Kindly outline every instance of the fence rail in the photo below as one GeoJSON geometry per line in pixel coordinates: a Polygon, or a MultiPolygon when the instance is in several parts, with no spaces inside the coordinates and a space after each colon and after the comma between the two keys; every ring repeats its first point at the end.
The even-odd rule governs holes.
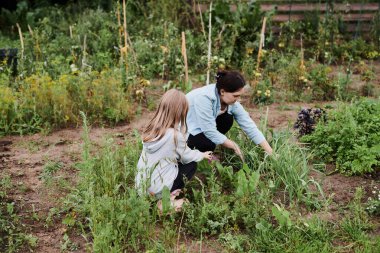
{"type": "MultiPolygon", "coordinates": [[[[344,23],[345,27],[344,31],[350,33],[360,33],[364,35],[370,31],[376,18],[380,19],[380,1],[369,0],[351,0],[349,4],[343,0],[339,1],[303,0],[290,0],[286,1],[282,0],[265,0],[257,2],[263,12],[275,11],[272,17],[272,32],[276,33],[280,31],[280,23],[291,21],[303,21],[316,16],[321,20],[325,19],[327,14],[332,15],[344,23]]],[[[209,1],[200,1],[200,6],[202,11],[207,11],[209,1]]],[[[230,11],[236,11],[236,5],[230,5],[230,11]]],[[[378,19],[376,23],[380,23],[378,19]]]]}

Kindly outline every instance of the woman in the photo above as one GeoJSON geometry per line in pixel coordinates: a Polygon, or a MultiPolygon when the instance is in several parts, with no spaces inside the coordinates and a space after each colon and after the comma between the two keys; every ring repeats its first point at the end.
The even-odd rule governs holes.
{"type": "MultiPolygon", "coordinates": [[[[193,90],[186,95],[189,103],[189,110],[187,116],[188,134],[189,132],[188,145],[191,149],[196,149],[202,152],[209,151],[214,151],[217,145],[221,145],[234,151],[237,155],[243,159],[243,155],[238,145],[224,135],[231,129],[234,119],[252,141],[262,147],[268,154],[272,154],[272,148],[266,140],[264,136],[242,106],[238,101],[240,97],[244,92],[245,80],[239,72],[233,71],[219,71],[216,76],[217,84],[212,84],[193,90]]],[[[176,183],[185,176],[188,179],[192,178],[196,170],[196,163],[192,162],[183,167],[179,172],[182,176],[177,178],[176,183]]]]}

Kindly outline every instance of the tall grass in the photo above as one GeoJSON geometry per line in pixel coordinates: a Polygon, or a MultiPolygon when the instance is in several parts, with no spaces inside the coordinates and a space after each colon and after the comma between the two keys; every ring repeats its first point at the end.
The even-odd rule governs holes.
{"type": "Polygon", "coordinates": [[[239,163],[229,154],[225,154],[224,164],[203,162],[199,164],[199,173],[187,184],[184,195],[189,201],[180,213],[170,213],[162,216],[158,216],[155,201],[145,196],[139,196],[134,187],[135,168],[141,149],[138,138],[130,136],[123,146],[115,146],[112,139],[106,140],[102,149],[95,149],[89,138],[89,128],[84,114],[84,140],[83,161],[77,166],[80,171],[80,181],[65,203],[78,215],[74,222],[82,228],[82,233],[87,239],[93,252],[172,252],[177,251],[191,240],[212,242],[213,246],[233,252],[331,252],[341,250],[334,244],[336,240],[349,244],[351,240],[358,243],[353,249],[374,250],[377,244],[371,243],[362,227],[367,224],[362,211],[352,212],[355,223],[336,224],[318,219],[315,215],[312,219],[301,217],[299,213],[303,206],[319,207],[315,203],[323,204],[325,202],[313,198],[321,196],[321,192],[314,193],[309,188],[310,181],[308,177],[307,156],[302,148],[297,148],[289,134],[273,134],[270,140],[278,157],[268,157],[248,141],[243,141],[244,136],[232,129],[232,134],[236,134],[246,156],[246,164],[239,163]]]}

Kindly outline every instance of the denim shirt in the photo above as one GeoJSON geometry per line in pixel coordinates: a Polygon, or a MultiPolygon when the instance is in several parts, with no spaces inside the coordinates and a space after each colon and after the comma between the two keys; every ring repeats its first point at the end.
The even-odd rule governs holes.
{"type": "MultiPolygon", "coordinates": [[[[215,144],[221,144],[226,141],[227,137],[218,131],[216,127],[216,119],[221,108],[220,97],[217,91],[215,83],[199,88],[193,90],[186,95],[189,103],[189,110],[187,116],[187,121],[188,131],[192,136],[202,133],[215,144]]],[[[259,144],[263,142],[265,138],[261,131],[259,130],[254,122],[239,102],[235,102],[234,104],[228,106],[228,113],[233,116],[238,124],[254,143],[259,144]]]]}

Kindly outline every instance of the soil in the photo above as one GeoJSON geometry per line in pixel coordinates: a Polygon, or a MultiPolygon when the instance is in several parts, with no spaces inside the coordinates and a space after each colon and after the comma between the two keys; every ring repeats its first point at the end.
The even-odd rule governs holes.
{"type": "MultiPolygon", "coordinates": [[[[34,252],[61,252],[61,246],[64,242],[63,235],[68,232],[66,225],[62,224],[63,216],[55,215],[52,222],[48,222],[49,213],[54,207],[58,209],[62,206],[62,198],[66,196],[71,188],[78,181],[78,172],[74,164],[81,160],[81,155],[83,143],[82,138],[82,131],[79,127],[54,131],[46,136],[40,133],[28,136],[9,136],[0,138],[0,175],[10,175],[14,186],[9,196],[15,203],[18,214],[22,217],[22,221],[26,226],[27,231],[38,238],[38,245],[34,252]],[[50,161],[62,164],[60,170],[54,175],[55,179],[53,185],[43,181],[43,167],[50,161]]],[[[310,176],[321,182],[326,196],[331,196],[332,202],[330,209],[316,215],[320,217],[334,222],[340,220],[342,216],[340,209],[352,200],[357,187],[362,187],[367,198],[373,186],[380,188],[379,178],[349,177],[337,173],[329,175],[332,169],[328,167],[325,173],[313,171],[310,176]]],[[[334,103],[275,103],[268,106],[260,107],[250,104],[245,96],[243,103],[247,110],[258,125],[267,118],[268,127],[278,130],[287,128],[291,128],[297,117],[298,112],[303,108],[310,108],[327,104],[334,105],[334,103]]],[[[124,137],[134,129],[141,130],[149,118],[153,117],[153,112],[143,108],[140,115],[136,117],[131,123],[127,123],[114,127],[92,127],[90,131],[90,138],[94,145],[102,146],[103,141],[108,137],[114,137],[122,146],[124,137]]],[[[192,251],[215,252],[220,250],[214,248],[213,244],[196,242],[183,238],[180,248],[185,246],[192,251]]],[[[77,252],[86,252],[86,240],[78,234],[71,232],[69,234],[70,240],[78,246],[77,252]]],[[[380,219],[373,219],[374,229],[373,234],[380,234],[380,219]]],[[[156,102],[160,94],[156,91],[152,96],[156,102]]]]}

